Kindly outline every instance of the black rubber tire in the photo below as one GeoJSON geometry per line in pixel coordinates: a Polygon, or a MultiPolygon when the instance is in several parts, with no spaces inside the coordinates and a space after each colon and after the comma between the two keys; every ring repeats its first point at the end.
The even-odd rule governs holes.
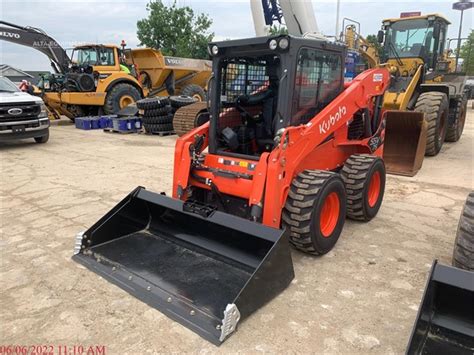
{"type": "Polygon", "coordinates": [[[386,175],[385,166],[383,160],[379,157],[368,155],[351,155],[346,161],[342,170],[341,175],[344,182],[347,194],[347,217],[355,220],[364,221],[369,221],[376,216],[382,203],[385,189],[386,175]],[[372,177],[378,172],[379,180],[380,183],[379,194],[375,203],[372,207],[369,203],[369,189],[372,177]]]}
{"type": "Polygon", "coordinates": [[[152,81],[150,75],[145,71],[141,71],[140,73],[141,83],[142,87],[145,87],[149,89],[150,91],[152,88],[152,81]]]}
{"type": "Polygon", "coordinates": [[[144,99],[137,101],[137,108],[142,109],[140,110],[155,109],[160,108],[166,106],[170,104],[169,98],[165,97],[149,97],[144,99]]]}
{"type": "Polygon", "coordinates": [[[315,255],[322,255],[330,251],[336,243],[342,231],[345,222],[346,212],[346,193],[343,181],[340,175],[332,172],[315,170],[305,170],[296,176],[292,182],[285,206],[282,212],[282,226],[290,230],[290,243],[297,249],[315,255]],[[334,191],[338,197],[339,203],[339,213],[335,227],[331,234],[326,237],[323,236],[320,224],[320,215],[327,196],[334,191]]]}
{"type": "Polygon", "coordinates": [[[49,129],[47,133],[48,134],[38,137],[34,137],[35,142],[41,144],[48,142],[49,138],[49,129]]]}
{"type": "Polygon", "coordinates": [[[467,270],[474,271],[474,192],[470,192],[467,198],[460,216],[454,247],[452,265],[459,268],[467,270]]]}
{"type": "Polygon", "coordinates": [[[169,132],[173,131],[173,126],[171,123],[165,124],[146,124],[144,123],[143,125],[145,129],[146,132],[151,133],[169,132]]]}
{"type": "Polygon", "coordinates": [[[189,96],[179,95],[181,96],[171,96],[170,98],[171,106],[175,108],[179,108],[182,107],[195,103],[196,101],[195,99],[189,96]]]}
{"type": "Polygon", "coordinates": [[[159,108],[149,109],[145,109],[144,112],[143,116],[147,117],[152,117],[166,115],[171,112],[171,106],[167,105],[159,108]]]}
{"type": "Polygon", "coordinates": [[[182,88],[180,95],[182,95],[192,97],[197,99],[197,101],[205,101],[206,99],[206,94],[204,90],[199,85],[193,84],[189,84],[182,88]]]}
{"type": "Polygon", "coordinates": [[[120,105],[120,98],[123,96],[128,95],[132,97],[135,102],[141,99],[141,95],[138,89],[133,86],[129,84],[124,83],[120,83],[115,85],[112,89],[108,91],[105,101],[104,108],[104,112],[109,115],[114,114],[121,110],[120,105]]]}
{"type": "Polygon", "coordinates": [[[152,117],[146,117],[148,116],[142,117],[142,122],[148,124],[172,124],[173,120],[173,115],[169,114],[165,115],[152,117]]]}
{"type": "Polygon", "coordinates": [[[440,92],[425,92],[420,95],[417,100],[414,111],[425,113],[425,119],[427,123],[427,139],[425,153],[426,156],[436,156],[439,152],[445,140],[448,124],[449,104],[447,95],[440,92]]]}
{"type": "Polygon", "coordinates": [[[466,116],[467,112],[467,97],[464,97],[456,101],[456,106],[454,110],[450,110],[450,116],[454,114],[455,118],[449,120],[453,124],[448,124],[446,136],[446,142],[457,142],[461,137],[464,129],[466,116]]]}

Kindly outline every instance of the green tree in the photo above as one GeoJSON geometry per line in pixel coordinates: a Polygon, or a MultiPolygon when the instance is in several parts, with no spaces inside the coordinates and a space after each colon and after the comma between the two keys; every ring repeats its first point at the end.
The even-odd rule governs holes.
{"type": "Polygon", "coordinates": [[[380,58],[382,58],[383,54],[383,49],[382,45],[378,42],[377,37],[377,35],[368,35],[366,38],[367,42],[373,45],[376,49],[380,58]]]}
{"type": "Polygon", "coordinates": [[[460,56],[463,60],[463,71],[465,71],[467,75],[474,75],[474,30],[471,30],[467,40],[463,43],[460,49],[460,56]]]}
{"type": "Polygon", "coordinates": [[[161,0],[151,1],[145,6],[149,17],[137,21],[137,36],[141,45],[161,50],[163,54],[188,58],[197,58],[204,59],[208,57],[207,44],[214,38],[214,33],[209,31],[212,21],[207,14],[195,14],[192,8],[188,7],[178,7],[175,2],[170,6],[164,5],[161,0]]]}
{"type": "Polygon", "coordinates": [[[269,34],[272,35],[287,35],[288,33],[288,29],[283,25],[273,25],[270,27],[269,34]]]}

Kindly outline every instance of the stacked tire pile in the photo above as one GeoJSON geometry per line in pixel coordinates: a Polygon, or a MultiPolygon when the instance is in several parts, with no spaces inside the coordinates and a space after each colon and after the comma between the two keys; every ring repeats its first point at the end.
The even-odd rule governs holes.
{"type": "Polygon", "coordinates": [[[147,133],[165,133],[173,131],[173,123],[172,125],[173,117],[172,108],[170,104],[170,99],[166,97],[153,97],[151,98],[147,98],[137,101],[137,107],[142,117],[143,127],[147,133]]]}
{"type": "Polygon", "coordinates": [[[174,113],[180,108],[191,104],[197,101],[195,98],[184,95],[179,96],[163,97],[157,97],[147,98],[137,101],[137,108],[139,109],[142,119],[143,127],[147,133],[171,133],[174,131],[173,122],[174,113]]]}

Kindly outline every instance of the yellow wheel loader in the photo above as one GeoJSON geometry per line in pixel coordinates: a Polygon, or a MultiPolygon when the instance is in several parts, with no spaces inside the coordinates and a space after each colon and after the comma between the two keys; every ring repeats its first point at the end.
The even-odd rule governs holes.
{"type": "Polygon", "coordinates": [[[424,156],[434,156],[438,154],[444,142],[456,142],[462,135],[466,115],[467,95],[465,88],[465,74],[457,73],[445,47],[447,29],[450,22],[442,16],[437,14],[422,15],[418,13],[402,14],[401,17],[383,20],[383,25],[377,36],[379,41],[383,46],[383,57],[379,60],[375,47],[366,41],[358,32],[355,21],[347,19],[352,23],[345,27],[343,39],[350,49],[357,50],[366,61],[368,68],[387,66],[392,76],[391,85],[383,97],[383,108],[387,110],[405,111],[405,114],[387,115],[387,125],[385,141],[384,159],[389,173],[413,176],[421,168],[424,156]]]}
{"type": "Polygon", "coordinates": [[[160,51],[148,48],[138,49],[125,49],[125,42],[121,48],[114,45],[91,44],[74,47],[70,58],[64,49],[52,38],[37,28],[20,26],[0,20],[0,39],[34,48],[49,56],[55,74],[42,79],[42,98],[56,117],[61,114],[73,119],[80,116],[102,114],[112,114],[144,97],[152,95],[189,95],[202,102],[206,95],[204,89],[211,74],[211,61],[162,56],[160,51]]]}
{"type": "Polygon", "coordinates": [[[424,135],[423,121],[416,117],[408,117],[387,121],[385,156],[388,171],[401,174],[414,175],[421,167],[423,155],[434,156],[438,154],[445,140],[454,142],[460,139],[464,126],[467,97],[465,91],[465,75],[451,71],[447,61],[445,48],[447,28],[450,22],[439,14],[417,15],[410,14],[405,17],[403,13],[400,18],[383,20],[383,29],[378,33],[378,39],[384,46],[384,60],[392,75],[391,84],[384,97],[384,109],[420,112],[424,114],[424,124],[426,124],[426,139],[424,135]]]}

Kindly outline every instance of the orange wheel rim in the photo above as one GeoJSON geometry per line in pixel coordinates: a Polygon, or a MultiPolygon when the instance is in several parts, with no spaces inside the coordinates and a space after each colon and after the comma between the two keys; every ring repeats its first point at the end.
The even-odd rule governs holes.
{"type": "Polygon", "coordinates": [[[321,210],[320,217],[320,227],[321,233],[325,238],[329,238],[334,231],[336,227],[339,218],[340,212],[340,203],[338,194],[336,192],[332,192],[326,197],[321,210]]]}
{"type": "Polygon", "coordinates": [[[198,101],[196,102],[201,102],[203,101],[201,96],[199,94],[194,94],[192,97],[196,100],[198,101]]]}
{"type": "Polygon", "coordinates": [[[121,97],[119,101],[119,105],[120,109],[126,107],[134,102],[135,102],[133,98],[134,97],[132,97],[128,95],[125,95],[121,97]]]}
{"type": "Polygon", "coordinates": [[[369,186],[367,194],[368,194],[368,203],[370,207],[374,207],[376,204],[378,200],[380,195],[381,181],[381,176],[379,171],[376,171],[372,176],[370,180],[369,186]]]}

